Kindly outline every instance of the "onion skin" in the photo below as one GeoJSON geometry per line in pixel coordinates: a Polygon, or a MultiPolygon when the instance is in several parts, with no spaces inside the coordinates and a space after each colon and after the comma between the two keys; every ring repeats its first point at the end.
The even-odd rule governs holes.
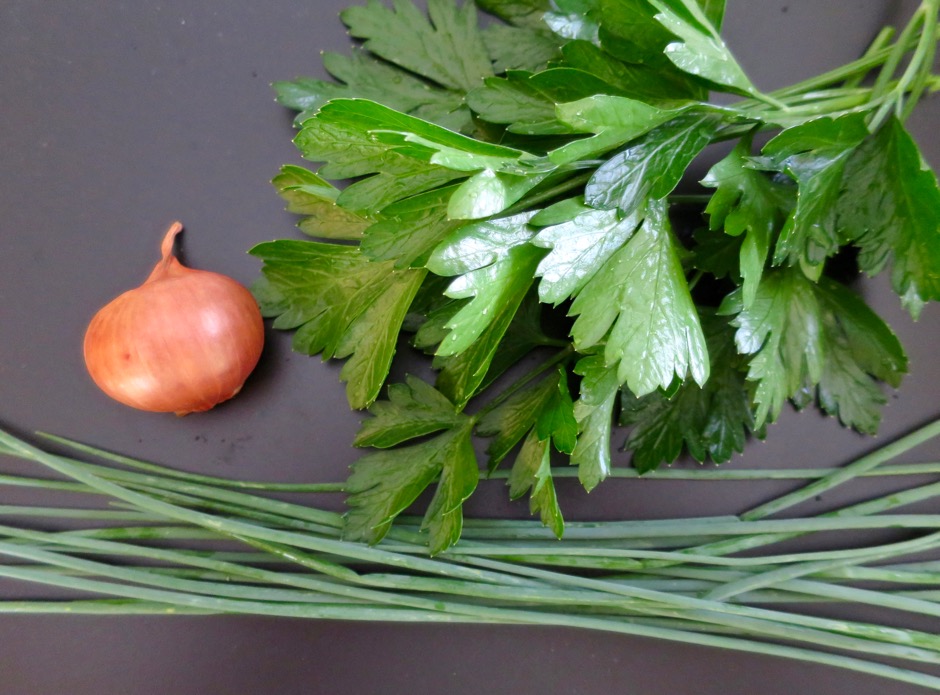
{"type": "Polygon", "coordinates": [[[173,242],[183,226],[177,221],[168,230],[162,244],[162,258],[142,285],[119,296],[98,311],[89,324],[84,341],[84,358],[88,372],[98,387],[113,399],[137,409],[154,412],[172,412],[180,415],[207,410],[237,394],[259,360],[264,342],[263,320],[256,300],[246,288],[231,278],[217,273],[187,268],[173,255],[173,242]]]}

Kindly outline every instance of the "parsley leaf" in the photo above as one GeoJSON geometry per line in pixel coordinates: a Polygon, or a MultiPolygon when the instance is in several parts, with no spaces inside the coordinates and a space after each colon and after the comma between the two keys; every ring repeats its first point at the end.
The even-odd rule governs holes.
{"type": "Polygon", "coordinates": [[[705,208],[711,230],[723,229],[726,234],[733,236],[744,235],[739,250],[739,272],[743,279],[743,302],[748,305],[753,301],[767,258],[771,243],[780,229],[790,204],[790,193],[787,188],[772,180],[768,175],[749,166],[750,137],[742,140],[727,156],[712,167],[702,182],[704,186],[716,189],[705,208]]]}
{"type": "Polygon", "coordinates": [[[747,435],[755,430],[755,423],[741,358],[735,350],[733,330],[725,319],[706,312],[702,318],[711,362],[711,375],[703,387],[688,381],[682,383],[673,395],[659,390],[639,399],[625,390],[622,395],[621,424],[635,426],[623,448],[632,451],[632,463],[641,473],[653,470],[663,463],[673,463],[685,449],[699,463],[709,459],[716,463],[726,462],[734,453],[743,451],[747,435]]]}
{"type": "Polygon", "coordinates": [[[735,59],[706,14],[702,10],[695,0],[678,0],[676,9],[661,0],[648,0],[658,11],[656,18],[668,31],[678,37],[681,41],[669,43],[665,48],[665,54],[679,69],[702,78],[710,82],[743,94],[760,95],[735,59]]]}
{"type": "MultiPolygon", "coordinates": [[[[622,95],[621,90],[588,72],[570,67],[555,67],[537,73],[515,70],[507,72],[504,76],[488,78],[483,86],[468,93],[467,102],[471,109],[483,119],[492,123],[506,124],[508,132],[520,134],[565,135],[572,133],[572,128],[556,118],[556,106],[601,94],[622,95]]],[[[571,162],[578,157],[568,158],[571,162]]]]}
{"type": "Polygon", "coordinates": [[[824,366],[824,341],[821,311],[813,284],[799,269],[772,270],[764,274],[751,305],[744,306],[741,290],[735,291],[726,297],[719,311],[725,315],[736,314],[731,323],[737,328],[735,340],[739,354],[752,355],[748,370],[748,379],[756,383],[754,398],[756,404],[755,423],[759,427],[776,419],[787,399],[794,397],[805,385],[818,383],[824,366]]]}
{"type": "Polygon", "coordinates": [[[533,429],[526,438],[516,458],[507,482],[510,487],[510,499],[515,500],[520,498],[528,492],[530,496],[530,514],[540,513],[541,522],[552,530],[556,537],[560,539],[564,533],[564,520],[559,506],[551,472],[549,440],[540,438],[533,429]]]}
{"type": "Polygon", "coordinates": [[[274,328],[297,329],[293,339],[293,349],[306,354],[321,354],[325,358],[351,356],[340,376],[347,382],[347,396],[352,408],[364,408],[376,398],[388,373],[404,317],[426,273],[423,269],[397,271],[388,263],[370,263],[356,247],[308,241],[280,240],[260,244],[251,249],[251,254],[264,260],[263,276],[253,288],[264,316],[275,317],[274,328]]]}
{"type": "Polygon", "coordinates": [[[859,264],[866,273],[874,275],[890,264],[892,285],[913,317],[918,317],[925,302],[940,300],[940,245],[936,241],[940,223],[940,189],[935,175],[927,166],[911,136],[897,119],[891,118],[871,137],[857,147],[844,167],[845,187],[838,201],[838,218],[843,233],[860,247],[859,264]]]}
{"type": "Polygon", "coordinates": [[[542,406],[538,414],[535,431],[540,440],[546,440],[551,439],[556,449],[562,453],[571,454],[576,446],[578,430],[578,425],[573,412],[573,405],[564,369],[559,368],[555,382],[555,387],[551,392],[548,399],[542,406]]]}
{"type": "Polygon", "coordinates": [[[529,70],[534,71],[544,69],[550,61],[560,57],[559,45],[561,41],[546,29],[540,30],[529,28],[517,27],[494,23],[486,28],[483,32],[484,43],[493,62],[493,69],[500,74],[509,70],[529,70]]]}
{"type": "Polygon", "coordinates": [[[607,366],[602,354],[588,354],[577,361],[574,372],[582,377],[579,392],[579,398],[575,401],[573,411],[578,427],[577,441],[570,459],[570,464],[578,467],[579,480],[587,491],[591,491],[609,475],[611,466],[610,443],[613,412],[620,386],[616,368],[607,366]]]}
{"type": "Polygon", "coordinates": [[[355,446],[365,447],[388,448],[399,444],[404,441],[456,426],[461,416],[448,399],[421,379],[408,375],[405,384],[391,384],[388,388],[387,399],[374,402],[369,408],[370,417],[364,420],[355,440],[355,446]]]}
{"type": "Polygon", "coordinates": [[[818,388],[819,403],[823,410],[838,417],[844,425],[869,434],[876,434],[881,418],[881,408],[887,401],[876,380],[881,380],[896,388],[907,369],[907,359],[902,346],[893,332],[858,296],[836,282],[823,278],[817,287],[825,314],[825,327],[827,339],[827,357],[818,388]]]}
{"type": "Polygon", "coordinates": [[[448,235],[460,226],[460,222],[449,219],[447,213],[450,198],[456,186],[440,188],[393,203],[382,210],[382,218],[364,230],[361,246],[363,253],[372,261],[394,261],[396,269],[424,265],[433,249],[448,235]]]}
{"type": "Polygon", "coordinates": [[[613,254],[632,236],[641,221],[638,215],[623,216],[616,210],[598,210],[580,203],[582,212],[569,221],[543,228],[532,240],[535,245],[552,249],[539,264],[537,274],[542,278],[538,286],[541,301],[557,305],[569,297],[576,295],[613,254]]]}
{"type": "MultiPolygon", "coordinates": [[[[462,404],[481,391],[487,388],[508,370],[538,347],[558,347],[560,341],[547,336],[541,327],[541,308],[535,295],[530,289],[513,315],[507,313],[496,320],[486,329],[474,345],[460,354],[446,357],[435,357],[433,365],[440,370],[437,387],[456,403],[462,404]]],[[[440,336],[434,342],[435,346],[446,337],[446,329],[442,329],[440,336]]]]}
{"type": "Polygon", "coordinates": [[[574,40],[565,44],[562,49],[565,65],[601,79],[616,89],[611,93],[652,103],[660,102],[665,103],[688,97],[688,89],[684,81],[677,82],[671,71],[666,71],[638,63],[624,63],[590,41],[582,40],[574,40]]]}
{"type": "Polygon", "coordinates": [[[554,376],[550,376],[520,390],[507,399],[497,407],[487,412],[480,418],[476,431],[481,437],[492,438],[486,450],[488,458],[488,470],[493,471],[536,424],[542,410],[558,389],[558,379],[554,376]]]}
{"type": "Polygon", "coordinates": [[[423,518],[422,529],[429,531],[429,545],[431,554],[441,553],[456,542],[462,528],[462,503],[475,489],[480,475],[471,441],[473,419],[460,415],[457,425],[424,442],[367,454],[353,463],[346,485],[348,511],[345,517],[344,538],[376,544],[388,533],[395,518],[413,504],[419,495],[437,479],[436,491],[423,518]]]}
{"type": "Polygon", "coordinates": [[[476,4],[480,9],[516,26],[538,27],[545,26],[541,18],[551,7],[551,0],[476,0],[476,4]]]}
{"type": "Polygon", "coordinates": [[[709,377],[707,350],[696,310],[688,289],[675,240],[668,221],[665,202],[657,201],[649,203],[644,221],[626,244],[616,251],[587,283],[574,300],[569,313],[578,316],[570,332],[579,351],[596,345],[606,337],[604,356],[607,365],[618,363],[617,378],[639,396],[670,385],[676,377],[683,379],[688,373],[700,385],[709,377]]]}
{"type": "Polygon", "coordinates": [[[323,65],[329,73],[344,84],[309,78],[274,82],[278,102],[299,112],[294,120],[299,127],[330,100],[353,97],[364,98],[458,131],[472,132],[473,124],[459,92],[432,87],[426,82],[407,72],[369,55],[366,51],[356,48],[349,57],[327,52],[323,56],[323,65]]]}
{"type": "Polygon", "coordinates": [[[764,276],[752,306],[744,308],[739,290],[728,296],[719,311],[724,314],[736,314],[731,323],[737,328],[735,340],[739,353],[752,356],[748,370],[748,380],[755,382],[754,400],[756,405],[755,422],[758,427],[777,418],[785,401],[792,398],[798,406],[804,405],[816,395],[823,410],[839,417],[842,422],[863,432],[874,432],[880,419],[880,408],[886,401],[875,380],[896,386],[908,366],[904,352],[894,333],[866,304],[844,287],[825,277],[814,283],[797,268],[770,271],[764,276]]]}
{"type": "Polygon", "coordinates": [[[651,65],[659,68],[670,63],[665,56],[666,45],[675,37],[655,19],[655,12],[646,0],[599,0],[599,43],[606,52],[626,63],[651,65]]]}
{"type": "Polygon", "coordinates": [[[364,47],[375,55],[447,88],[466,91],[479,85],[484,78],[493,75],[490,61],[476,19],[476,13],[472,2],[464,2],[462,8],[447,0],[427,0],[428,18],[408,0],[395,0],[394,9],[389,9],[376,0],[372,0],[365,6],[353,6],[343,11],[340,16],[347,25],[352,36],[365,40],[364,47]]]}
{"type": "Polygon", "coordinates": [[[513,25],[520,26],[540,27],[544,26],[542,16],[549,10],[551,5],[550,0],[476,0],[476,4],[483,10],[500,18],[513,25]]]}
{"type": "Polygon", "coordinates": [[[322,108],[316,116],[306,121],[295,139],[295,143],[305,159],[326,163],[318,170],[320,175],[329,178],[367,177],[348,186],[338,197],[336,202],[342,207],[368,215],[400,198],[428,190],[465,175],[402,153],[401,148],[377,141],[372,135],[372,129],[383,125],[361,120],[348,105],[350,100],[337,100],[322,108]]]}
{"type": "Polygon", "coordinates": [[[479,219],[499,214],[539,185],[554,173],[550,169],[525,175],[506,173],[486,169],[479,172],[459,186],[451,198],[448,208],[448,216],[452,219],[479,219]]]}
{"type": "Polygon", "coordinates": [[[339,190],[317,175],[301,167],[293,165],[285,165],[272,181],[278,192],[287,203],[288,212],[306,216],[297,225],[307,235],[328,239],[353,240],[360,239],[364,230],[371,224],[370,220],[339,206],[336,202],[340,194],[339,190]]]}
{"type": "Polygon", "coordinates": [[[467,349],[477,340],[487,327],[502,315],[513,315],[532,282],[533,275],[543,252],[527,243],[534,233],[527,223],[533,213],[524,213],[516,216],[464,225],[434,250],[426,266],[437,275],[460,275],[448,287],[446,295],[453,298],[472,298],[445,325],[451,331],[436,352],[441,356],[456,355],[467,349]]]}
{"type": "Polygon", "coordinates": [[[563,145],[549,154],[549,159],[556,164],[563,164],[595,156],[619,146],[674,118],[682,110],[670,109],[661,109],[638,100],[618,96],[596,95],[572,102],[560,104],[556,107],[557,119],[579,132],[595,134],[591,137],[563,145]]]}
{"type": "Polygon", "coordinates": [[[837,118],[820,118],[786,129],[765,145],[761,153],[769,157],[778,171],[784,171],[798,183],[796,203],[781,232],[775,248],[774,264],[803,262],[809,266],[817,266],[839,249],[841,241],[836,214],[846,162],[854,150],[869,134],[863,115],[855,113],[837,118]]]}
{"type": "Polygon", "coordinates": [[[626,215],[642,206],[648,198],[663,199],[675,188],[689,164],[710,142],[720,122],[713,113],[684,113],[652,130],[616,154],[599,167],[585,187],[585,199],[590,205],[600,208],[619,207],[626,215]]]}

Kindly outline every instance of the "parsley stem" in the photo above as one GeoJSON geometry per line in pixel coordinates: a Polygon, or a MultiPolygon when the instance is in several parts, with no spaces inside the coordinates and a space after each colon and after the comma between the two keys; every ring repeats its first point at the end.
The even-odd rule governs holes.
{"type": "MultiPolygon", "coordinates": [[[[862,57],[829,71],[770,93],[778,99],[821,89],[833,84],[841,83],[860,74],[864,74],[884,64],[898,45],[908,51],[914,48],[916,40],[912,34],[905,38],[901,37],[894,46],[886,46],[873,51],[866,52],[862,57]]],[[[935,30],[933,37],[934,42],[940,38],[940,34],[935,30]]],[[[746,105],[746,101],[738,103],[746,105]]]]}
{"type": "MultiPolygon", "coordinates": [[[[863,60],[872,56],[889,46],[896,33],[895,27],[885,26],[878,33],[862,57],[863,60]]],[[[859,87],[869,72],[868,70],[858,72],[845,80],[843,87],[859,87]]]]}
{"type": "Polygon", "coordinates": [[[573,176],[547,189],[533,193],[501,212],[501,216],[508,217],[523,211],[531,209],[545,202],[550,201],[564,193],[572,190],[581,188],[593,176],[593,171],[588,171],[573,176]]]}
{"type": "MultiPolygon", "coordinates": [[[[925,24],[921,39],[912,59],[912,65],[919,62],[919,66],[909,88],[907,98],[899,117],[902,121],[908,118],[924,92],[933,78],[933,66],[936,49],[936,42],[929,40],[925,41],[924,37],[933,35],[938,27],[938,13],[940,13],[940,3],[936,0],[927,0],[925,12],[925,24]]],[[[904,97],[903,91],[901,97],[902,101],[904,97]]]]}
{"type": "Polygon", "coordinates": [[[895,87],[890,90],[891,99],[882,104],[871,120],[869,127],[872,132],[876,131],[893,108],[897,117],[903,120],[910,111],[904,108],[904,97],[909,88],[911,92],[908,108],[912,108],[922,93],[931,74],[936,41],[934,37],[937,29],[938,0],[924,0],[912,19],[904,30],[896,46],[883,67],[873,87],[873,96],[877,97],[889,94],[888,83],[907,52],[905,39],[920,29],[920,35],[913,55],[895,87]]]}
{"type": "Polygon", "coordinates": [[[477,421],[498,407],[533,380],[548,370],[570,358],[575,352],[573,344],[566,344],[566,346],[527,372],[511,385],[502,391],[472,416],[477,421]]]}

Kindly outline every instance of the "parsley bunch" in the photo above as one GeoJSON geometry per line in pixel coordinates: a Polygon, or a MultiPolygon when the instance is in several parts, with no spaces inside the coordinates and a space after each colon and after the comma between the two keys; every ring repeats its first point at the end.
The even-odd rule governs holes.
{"type": "Polygon", "coordinates": [[[568,457],[588,491],[610,474],[612,422],[632,427],[625,445],[641,473],[687,453],[699,461],[725,462],[777,418],[788,400],[800,408],[813,403],[860,432],[876,432],[884,399],[881,383],[897,387],[907,366],[904,350],[889,326],[829,270],[847,257],[869,276],[887,270],[900,300],[915,318],[927,301],[940,299],[940,188],[903,123],[922,94],[939,85],[932,73],[940,0],[925,0],[897,37],[885,30],[860,60],[796,85],[764,95],[752,84],[719,35],[725,3],[708,0],[476,0],[480,8],[503,20],[481,28],[470,2],[428,0],[426,15],[404,0],[390,8],[375,1],[345,10],[341,18],[362,44],[348,56],[326,54],[324,64],[337,82],[303,79],[276,84],[279,101],[298,111],[296,146],[318,171],[287,164],[273,182],[312,240],[277,240],[251,249],[265,264],[254,293],[276,328],[294,330],[295,350],[346,360],[341,373],[352,408],[370,410],[355,445],[375,449],[358,460],[347,483],[346,537],[376,543],[427,487],[436,487],[422,523],[436,554],[461,537],[463,502],[473,493],[480,475],[473,437],[488,438],[488,469],[512,457],[510,496],[529,496],[530,508],[560,537],[565,527],[552,482],[552,451],[568,457]],[[434,385],[414,377],[384,387],[401,338],[433,357],[434,385]],[[711,143],[734,142],[702,181],[702,194],[675,194],[689,166],[711,143]],[[735,96],[715,104],[713,92],[735,96]]]}

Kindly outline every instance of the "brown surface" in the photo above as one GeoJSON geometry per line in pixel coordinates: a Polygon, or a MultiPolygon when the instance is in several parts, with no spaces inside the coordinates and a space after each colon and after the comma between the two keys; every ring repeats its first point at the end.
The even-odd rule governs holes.
{"type": "MultiPolygon", "coordinates": [[[[56,2],[6,0],[0,9],[0,424],[21,433],[44,429],[138,456],[213,474],[289,480],[342,480],[359,416],[347,411],[337,366],[290,354],[289,336],[270,334],[262,365],[236,400],[208,414],[181,419],[136,412],[105,399],[83,372],[80,339],[91,313],[116,294],[141,282],[154,263],[161,233],[172,219],[184,220],[183,259],[190,265],[226,273],[248,284],[259,270],[245,251],[256,242],[293,235],[293,221],[267,183],[282,163],[299,161],[291,144],[290,115],[273,102],[270,81],[321,73],[320,50],[348,51],[348,40],[336,16],[347,0],[188,2],[56,2]]],[[[761,695],[914,693],[920,690],[827,668],[688,646],[561,629],[325,623],[253,618],[122,618],[1,616],[0,691],[3,695],[134,693],[604,693],[761,695]]],[[[754,3],[731,0],[727,32],[729,42],[761,88],[769,89],[852,59],[861,51],[877,26],[912,3],[777,0],[754,3]]],[[[590,514],[661,516],[734,512],[782,488],[771,484],[699,485],[609,482],[587,498],[573,484],[559,486],[568,517],[590,514]]],[[[881,442],[939,414],[937,345],[940,311],[931,305],[915,326],[880,281],[864,285],[867,297],[895,328],[911,355],[911,374],[886,412],[881,442]]],[[[786,412],[765,443],[753,443],[739,465],[835,465],[875,445],[816,415],[786,412]]],[[[911,123],[932,165],[940,167],[940,100],[933,99],[911,123]]],[[[487,484],[477,495],[471,513],[525,513],[519,506],[508,507],[500,484],[487,484]]],[[[29,596],[33,591],[8,583],[0,585],[6,595],[29,596]]],[[[15,503],[18,495],[3,489],[1,501],[15,503]]]]}

